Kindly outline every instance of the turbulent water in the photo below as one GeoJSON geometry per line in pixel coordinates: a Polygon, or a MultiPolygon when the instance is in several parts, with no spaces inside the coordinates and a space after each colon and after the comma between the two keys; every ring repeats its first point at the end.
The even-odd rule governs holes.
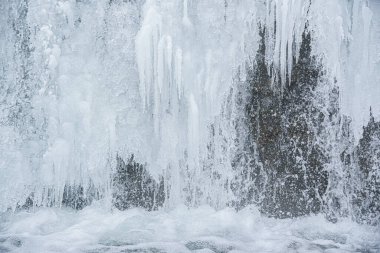
{"type": "Polygon", "coordinates": [[[373,0],[133,0],[0,0],[0,251],[29,252],[323,252],[380,252],[380,1],[373,0]]]}
{"type": "Polygon", "coordinates": [[[117,211],[110,213],[96,207],[86,208],[76,213],[72,211],[52,208],[40,210],[32,214],[24,212],[19,213],[4,223],[7,231],[0,236],[0,251],[29,252],[150,252],[158,253],[163,252],[196,252],[200,253],[225,252],[237,253],[250,252],[328,252],[332,253],[355,252],[379,252],[378,229],[372,227],[360,226],[347,220],[334,224],[327,222],[322,215],[300,219],[273,220],[269,218],[261,217],[257,209],[253,208],[247,208],[237,213],[232,209],[226,209],[218,211],[206,206],[189,210],[184,206],[180,206],[168,212],[157,211],[153,212],[147,212],[140,209],[133,209],[123,212],[117,211]]]}

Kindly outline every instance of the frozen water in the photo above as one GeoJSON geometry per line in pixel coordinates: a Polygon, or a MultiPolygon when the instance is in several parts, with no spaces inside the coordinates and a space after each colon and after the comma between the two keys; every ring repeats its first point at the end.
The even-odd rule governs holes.
{"type": "MultiPolygon", "coordinates": [[[[351,220],[368,212],[371,224],[379,225],[380,206],[377,202],[380,192],[380,124],[374,121],[380,117],[380,4],[378,0],[256,0],[0,0],[0,201],[1,223],[0,252],[263,252],[380,252],[380,228],[356,224],[351,220]],[[314,198],[305,201],[306,205],[316,200],[320,203],[316,216],[279,220],[263,217],[258,211],[266,190],[272,188],[270,198],[286,203],[278,189],[284,189],[293,201],[292,191],[314,198]],[[119,188],[131,192],[118,194],[150,199],[153,207],[157,195],[163,195],[164,204],[161,211],[147,212],[136,208],[122,212],[114,210],[113,193],[118,158],[127,163],[131,156],[136,162],[121,176],[119,188]],[[293,100],[291,82],[306,77],[317,86],[310,97],[299,97],[293,100]],[[287,92],[291,105],[302,107],[304,114],[285,118],[287,111],[273,111],[287,92]],[[304,47],[315,64],[309,73],[302,72],[301,47],[307,39],[310,44],[304,47]],[[260,88],[250,86],[251,78],[261,79],[262,97],[254,101],[249,100],[249,92],[260,88]],[[67,205],[82,208],[93,200],[99,201],[78,212],[61,207],[70,200],[76,203],[67,205]],[[281,134],[289,136],[288,147],[272,141],[281,134]],[[256,132],[249,133],[249,126],[261,124],[258,115],[267,123],[256,132]],[[297,129],[278,124],[298,118],[297,129]],[[256,103],[258,109],[243,119],[248,107],[256,103]],[[132,173],[137,168],[144,168],[144,176],[143,180],[132,173]],[[236,212],[228,207],[240,208],[253,203],[259,204],[236,212]],[[289,160],[295,163],[283,168],[277,165],[289,160]],[[283,186],[288,182],[296,182],[290,189],[283,186]],[[258,64],[262,67],[257,73],[251,69],[258,64]],[[296,188],[306,182],[307,187],[302,191],[296,188]],[[313,80],[316,68],[322,75],[313,80]],[[295,157],[287,157],[289,148],[295,157]],[[121,180],[126,174],[133,179],[121,180]],[[279,153],[282,161],[274,161],[279,153]],[[150,182],[150,188],[140,182],[150,182]],[[326,222],[325,217],[338,223],[326,222]],[[300,71],[293,70],[297,63],[300,71]]],[[[305,83],[295,82],[297,89],[305,83]]]]}
{"type": "MultiPolygon", "coordinates": [[[[246,63],[251,61],[259,47],[259,26],[266,27],[266,65],[278,69],[271,78],[280,80],[283,87],[290,78],[293,64],[299,58],[299,49],[305,27],[313,32],[312,53],[322,60],[326,71],[326,83],[337,83],[340,90],[341,111],[352,118],[355,141],[359,139],[363,125],[368,119],[370,105],[376,117],[379,111],[378,100],[378,31],[379,8],[376,1],[311,1],[288,0],[248,1],[197,1],[158,1],[154,0],[140,1],[53,1],[41,0],[31,1],[19,0],[1,2],[1,97],[1,115],[0,170],[5,183],[1,185],[1,209],[14,208],[33,192],[36,205],[60,205],[65,184],[93,187],[104,197],[110,197],[111,176],[117,155],[126,158],[132,154],[146,166],[153,177],[165,176],[170,187],[167,205],[174,206],[189,200],[195,204],[202,203],[223,206],[230,201],[230,194],[222,189],[225,181],[231,181],[234,174],[231,164],[236,152],[235,143],[239,137],[234,133],[237,114],[242,113],[234,107],[235,84],[246,77],[246,63]],[[220,182],[215,182],[211,176],[219,173],[220,182]],[[215,152],[210,155],[211,143],[215,152]],[[210,137],[211,128],[215,133],[210,137]]],[[[328,96],[330,87],[325,84],[323,95],[328,96]]]]}
{"type": "Polygon", "coordinates": [[[123,212],[115,210],[111,212],[94,205],[76,213],[71,210],[51,208],[37,210],[33,213],[21,212],[14,216],[8,217],[2,217],[2,223],[0,235],[0,252],[135,252],[212,252],[216,253],[229,252],[324,252],[380,252],[380,232],[378,228],[372,227],[360,226],[347,220],[341,221],[335,224],[327,222],[321,215],[294,219],[279,220],[262,217],[254,207],[249,207],[239,212],[229,209],[216,211],[206,205],[192,210],[184,206],[180,206],[168,212],[164,211],[147,212],[140,209],[133,209],[123,212]]]}

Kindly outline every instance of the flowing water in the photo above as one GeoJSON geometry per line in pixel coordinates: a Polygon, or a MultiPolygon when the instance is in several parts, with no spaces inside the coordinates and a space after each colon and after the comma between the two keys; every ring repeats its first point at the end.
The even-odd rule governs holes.
{"type": "Polygon", "coordinates": [[[132,209],[124,212],[116,211],[111,213],[95,207],[87,208],[76,213],[70,210],[54,209],[42,209],[32,214],[23,212],[19,213],[4,223],[7,232],[1,234],[1,250],[19,252],[204,252],[325,252],[379,252],[380,248],[378,237],[379,230],[373,227],[359,225],[347,220],[334,224],[327,222],[323,216],[315,216],[298,219],[290,219],[278,220],[261,217],[256,208],[247,208],[237,213],[232,209],[225,209],[217,211],[207,206],[203,206],[195,209],[189,209],[184,206],[180,206],[168,212],[148,212],[137,209],[132,209]]]}

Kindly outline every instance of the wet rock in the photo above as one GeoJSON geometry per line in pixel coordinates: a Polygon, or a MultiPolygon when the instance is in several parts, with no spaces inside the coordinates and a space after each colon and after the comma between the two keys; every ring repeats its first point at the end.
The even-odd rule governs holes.
{"type": "Polygon", "coordinates": [[[139,249],[126,249],[119,252],[128,253],[164,253],[166,252],[160,249],[154,248],[143,248],[139,249]]]}
{"type": "Polygon", "coordinates": [[[70,207],[77,210],[80,210],[91,203],[93,199],[93,195],[92,197],[91,194],[87,195],[82,185],[65,185],[64,190],[63,196],[62,203],[63,206],[70,207]]]}
{"type": "MultiPolygon", "coordinates": [[[[380,121],[375,121],[371,111],[370,115],[370,119],[367,125],[363,129],[363,133],[356,150],[358,169],[354,184],[356,186],[353,191],[354,192],[353,197],[354,214],[356,219],[360,222],[375,225],[380,224],[380,121]]],[[[355,153],[353,155],[355,158],[355,153]]]]}
{"type": "Polygon", "coordinates": [[[209,241],[200,240],[196,241],[191,241],[186,243],[185,245],[189,250],[193,251],[198,250],[207,249],[211,250],[216,253],[226,253],[234,249],[232,246],[226,245],[222,245],[209,241]]]}
{"type": "Polygon", "coordinates": [[[164,205],[165,197],[165,187],[163,178],[160,178],[159,182],[156,182],[150,175],[146,169],[145,166],[135,161],[133,154],[126,163],[121,157],[117,156],[117,167],[113,177],[113,204],[117,209],[122,210],[137,207],[143,208],[150,211],[155,210],[164,205]]]}
{"type": "Polygon", "coordinates": [[[321,84],[324,75],[322,66],[311,53],[311,35],[306,26],[302,39],[298,61],[293,57],[293,65],[291,73],[287,73],[287,79],[284,86],[277,68],[268,65],[265,27],[260,27],[261,41],[254,61],[247,71],[246,92],[250,95],[246,101],[244,119],[240,120],[247,126],[248,131],[243,150],[236,155],[233,165],[237,170],[238,174],[232,188],[239,200],[235,204],[239,210],[249,204],[258,204],[262,212],[270,216],[282,218],[299,216],[320,212],[323,207],[323,197],[328,185],[328,172],[324,169],[330,160],[328,134],[327,129],[337,125],[339,115],[338,96],[338,89],[332,84],[327,83],[321,84]],[[329,99],[321,100],[318,94],[319,85],[325,85],[330,88],[329,99]]]}

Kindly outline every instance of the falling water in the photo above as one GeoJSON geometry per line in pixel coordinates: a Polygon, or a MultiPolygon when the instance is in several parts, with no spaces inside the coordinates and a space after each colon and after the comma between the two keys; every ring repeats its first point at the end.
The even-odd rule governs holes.
{"type": "Polygon", "coordinates": [[[0,0],[0,251],[31,252],[281,252],[376,252],[380,251],[380,49],[380,3],[376,0],[257,0],[98,0],[0,0]]]}

